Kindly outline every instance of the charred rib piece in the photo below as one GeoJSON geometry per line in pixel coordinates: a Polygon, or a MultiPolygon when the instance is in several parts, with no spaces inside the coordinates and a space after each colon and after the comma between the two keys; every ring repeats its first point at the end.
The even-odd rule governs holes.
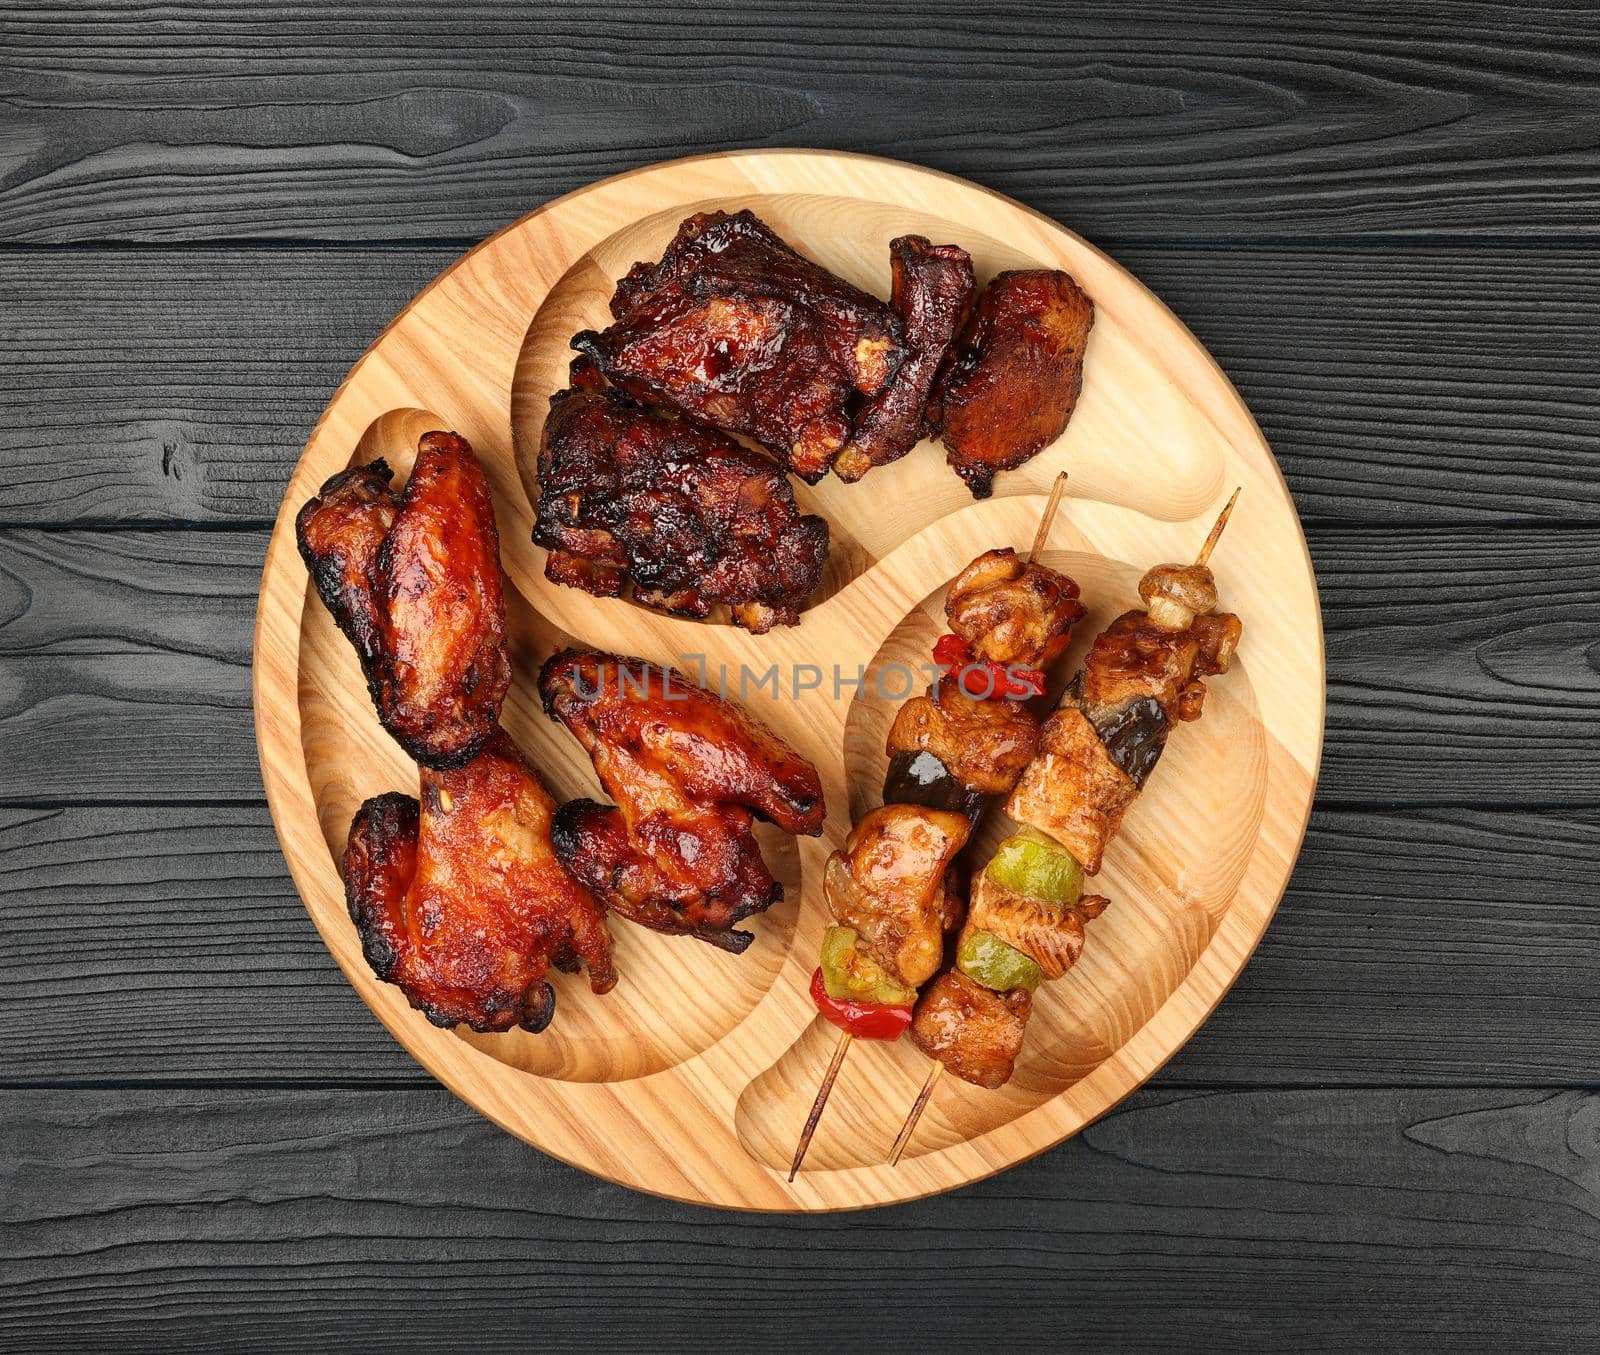
{"type": "Polygon", "coordinates": [[[618,285],[609,305],[615,323],[602,332],[583,331],[571,341],[611,383],[642,402],[668,405],[724,431],[746,435],[765,446],[795,473],[813,484],[822,478],[850,434],[847,406],[856,395],[873,396],[887,384],[903,358],[896,318],[883,304],[799,255],[750,212],[697,214],[684,221],[658,264],[638,263],[618,285]]]}
{"type": "Polygon", "coordinates": [[[421,772],[421,801],[393,792],[366,801],[353,821],[342,866],[348,904],[368,961],[379,978],[395,984],[437,1026],[465,1023],[477,1031],[543,1030],[554,1013],[554,994],[545,977],[551,965],[568,973],[586,965],[592,990],[603,994],[617,982],[604,917],[589,894],[569,877],[554,855],[549,834],[555,804],[509,737],[497,729],[482,754],[458,770],[421,772]]]}
{"type": "Polygon", "coordinates": [[[382,460],[334,475],[300,511],[296,524],[298,546],[319,594],[356,651],[381,723],[415,761],[434,768],[459,767],[477,755],[493,732],[510,679],[497,530],[488,485],[467,441],[451,433],[429,432],[421,438],[411,477],[399,496],[390,488],[391,472],[382,460]]]}
{"type": "Polygon", "coordinates": [[[539,463],[540,497],[533,541],[550,549],[545,571],[548,579],[601,596],[617,596],[631,578],[638,602],[675,613],[704,619],[715,605],[730,605],[734,621],[755,633],[798,622],[800,608],[820,583],[828,549],[828,526],[820,516],[800,514],[786,476],[770,460],[704,425],[641,409],[612,392],[566,391],[555,395],[544,430],[539,463]]]}
{"type": "Polygon", "coordinates": [[[542,668],[539,685],[546,711],[565,725],[585,748],[615,808],[580,799],[561,807],[553,827],[556,850],[571,872],[618,914],[656,930],[692,935],[734,952],[742,952],[754,937],[733,925],[782,898],[782,888],[765,866],[751,826],[757,816],[790,833],[820,834],[825,810],[820,780],[811,764],[743,712],[669,669],[616,655],[574,650],[555,654],[542,668]]]}
{"type": "Polygon", "coordinates": [[[922,436],[924,412],[937,373],[967,315],[974,284],[972,261],[966,250],[954,245],[933,246],[925,237],[910,235],[894,239],[890,245],[892,277],[891,306],[900,322],[906,355],[893,379],[866,403],[856,419],[851,439],[835,461],[834,470],[846,482],[858,481],[869,469],[902,458],[922,436]]]}
{"type": "Polygon", "coordinates": [[[990,496],[996,473],[1019,467],[1062,434],[1075,407],[1081,387],[1084,352],[1093,317],[1093,305],[1067,272],[1029,270],[1000,273],[984,290],[939,379],[928,413],[929,427],[942,432],[948,461],[978,499],[990,496]]]}

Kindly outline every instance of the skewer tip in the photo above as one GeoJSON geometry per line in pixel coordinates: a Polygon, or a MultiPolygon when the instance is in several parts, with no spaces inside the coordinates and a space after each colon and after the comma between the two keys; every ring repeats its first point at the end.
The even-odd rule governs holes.
{"type": "Polygon", "coordinates": [[[1238,486],[1223,508],[1201,548],[1196,560],[1196,565],[1205,565],[1221,536],[1242,491],[1242,486],[1238,486]]]}
{"type": "Polygon", "coordinates": [[[888,1161],[891,1166],[897,1165],[912,1136],[944,1069],[944,1063],[935,1061],[892,1147],[888,1161]]]}
{"type": "Polygon", "coordinates": [[[852,1039],[850,1031],[842,1031],[827,1071],[820,1085],[797,1144],[788,1176],[788,1182],[792,1184],[801,1166],[836,1080],[852,1039]]]}
{"type": "Polygon", "coordinates": [[[1067,484],[1068,472],[1064,470],[1059,472],[1053,483],[1045,506],[1027,559],[1028,564],[1033,562],[1043,549],[1047,540],[1067,484]]]}

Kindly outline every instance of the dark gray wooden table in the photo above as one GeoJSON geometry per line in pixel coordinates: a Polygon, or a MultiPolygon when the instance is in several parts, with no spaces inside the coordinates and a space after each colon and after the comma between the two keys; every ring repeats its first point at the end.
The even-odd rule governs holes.
{"type": "Polygon", "coordinates": [[[1600,1318],[1600,397],[1600,17],[1592,7],[1452,6],[1409,0],[1317,15],[1291,3],[833,4],[10,4],[0,11],[0,1350],[873,1351],[1035,1349],[1594,1350],[1600,1318]],[[1231,997],[1150,1087],[1071,1143],[980,1186],[908,1207],[809,1220],[728,1215],[658,1202],[576,1173],[504,1136],[431,1082],[370,1017],[324,952],[285,874],[261,794],[249,712],[250,623],[266,533],[291,464],[330,390],[391,314],[468,244],[559,192],[662,157],[745,145],[811,145],[887,153],[972,177],[1052,214],[1107,249],[1162,294],[1232,374],[1275,446],[1308,527],[1325,602],[1331,707],[1318,812],[1280,915],[1231,997]]]}

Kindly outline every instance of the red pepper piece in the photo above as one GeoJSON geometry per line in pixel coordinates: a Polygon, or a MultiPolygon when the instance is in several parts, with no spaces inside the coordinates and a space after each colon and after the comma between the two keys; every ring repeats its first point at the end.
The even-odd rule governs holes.
{"type": "Polygon", "coordinates": [[[810,994],[819,1012],[830,1022],[857,1038],[875,1040],[895,1040],[910,1026],[913,1010],[907,1006],[874,1004],[834,999],[826,992],[820,967],[814,973],[810,986],[810,994]]]}
{"type": "Polygon", "coordinates": [[[1025,699],[1043,694],[1045,683],[1045,675],[1042,670],[1017,667],[1006,671],[1006,678],[1009,685],[1006,695],[1020,699],[1025,699]]]}
{"type": "Polygon", "coordinates": [[[953,672],[962,691],[973,699],[1010,699],[1025,700],[1044,693],[1045,675],[1040,669],[1010,668],[993,662],[975,660],[967,643],[959,636],[947,634],[940,637],[934,645],[933,658],[938,665],[953,672]]]}
{"type": "Polygon", "coordinates": [[[954,634],[947,633],[939,637],[933,648],[933,655],[936,665],[952,669],[964,667],[971,661],[970,648],[962,638],[954,634]]]}

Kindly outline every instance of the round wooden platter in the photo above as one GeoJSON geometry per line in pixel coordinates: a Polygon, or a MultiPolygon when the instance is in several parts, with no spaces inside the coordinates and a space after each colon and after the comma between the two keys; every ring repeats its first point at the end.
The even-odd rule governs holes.
{"type": "MultiPolygon", "coordinates": [[[[1313,572],[1293,504],[1259,428],[1213,359],[1143,285],[1069,231],[1007,199],[946,175],[871,157],[775,150],[724,154],[660,165],[596,184],[532,213],[461,258],[407,308],[357,364],[320,419],[291,479],[266,558],[255,639],[255,708],[263,777],[285,856],[315,924],[350,981],[398,1040],[467,1103],[539,1149],[620,1183],[680,1200],[757,1210],[832,1210],[902,1201],[972,1182],[1059,1142],[1114,1106],[1178,1049],[1221,998],[1262,936],[1289,877],[1310,811],[1324,720],[1322,637],[1313,572]],[[746,705],[811,757],[822,773],[830,813],[821,839],[764,838],[787,899],[751,924],[759,939],[742,957],[612,920],[621,984],[604,998],[561,976],[556,1021],[543,1035],[436,1030],[366,967],[344,906],[338,864],[351,816],[367,796],[418,787],[415,769],[375,722],[354,656],[311,591],[292,536],[296,509],[337,469],[384,453],[403,477],[419,431],[450,427],[471,440],[495,489],[517,677],[502,719],[560,798],[599,791],[577,743],[538,710],[536,670],[553,648],[577,641],[739,681],[748,672],[746,705]],[[975,503],[932,443],[850,487],[833,479],[796,493],[833,526],[827,581],[797,627],[756,638],[728,625],[689,622],[550,585],[531,537],[535,453],[549,395],[563,385],[573,331],[604,324],[611,285],[635,259],[653,259],[688,212],[748,206],[809,255],[865,289],[887,295],[889,239],[909,231],[967,247],[983,280],[1004,267],[1066,267],[1096,302],[1082,400],[1065,436],[1019,471],[999,476],[995,499],[975,503]],[[1097,888],[1113,900],[1074,971],[1041,991],[1015,1079],[997,1092],[943,1079],[901,1164],[884,1159],[928,1065],[912,1045],[856,1042],[798,1180],[785,1182],[790,1153],[835,1040],[805,995],[825,924],[821,868],[857,816],[878,802],[886,727],[907,686],[899,665],[926,663],[948,581],[971,556],[992,546],[1028,547],[1051,478],[1066,467],[1071,487],[1043,558],[1079,578],[1090,610],[1065,669],[1102,625],[1136,601],[1135,582],[1149,563],[1190,558],[1231,489],[1245,491],[1214,562],[1225,604],[1245,620],[1241,661],[1211,684],[1204,721],[1181,728],[1109,854],[1097,888]],[[780,691],[756,683],[776,666],[780,691]]],[[[994,814],[975,850],[981,853],[1006,827],[994,814]]]]}

